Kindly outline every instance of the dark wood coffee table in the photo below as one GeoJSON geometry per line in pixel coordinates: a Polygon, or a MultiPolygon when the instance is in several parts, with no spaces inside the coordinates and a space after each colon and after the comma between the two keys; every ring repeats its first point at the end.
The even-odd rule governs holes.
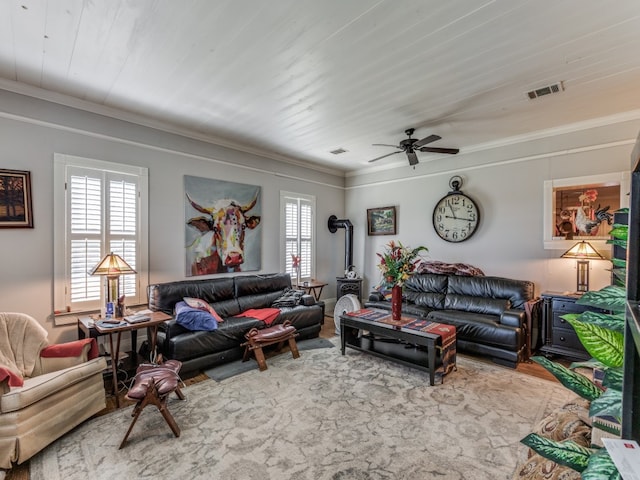
{"type": "MultiPolygon", "coordinates": [[[[442,356],[436,355],[437,348],[442,345],[442,337],[437,334],[397,326],[363,318],[342,314],[340,318],[341,350],[343,356],[347,347],[361,351],[411,367],[429,372],[430,385],[435,385],[435,375],[438,368],[442,366],[442,356]]],[[[418,320],[417,317],[403,315],[403,319],[412,320],[418,320]]],[[[441,378],[444,380],[444,373],[441,378]]]]}

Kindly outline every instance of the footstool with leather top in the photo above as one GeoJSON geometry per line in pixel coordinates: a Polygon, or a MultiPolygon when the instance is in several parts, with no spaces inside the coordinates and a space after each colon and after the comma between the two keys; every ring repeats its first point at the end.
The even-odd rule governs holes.
{"type": "Polygon", "coordinates": [[[182,362],[175,360],[169,360],[161,364],[143,364],[138,367],[130,389],[125,398],[136,401],[132,414],[133,419],[119,447],[120,450],[124,445],[143,409],[150,404],[155,405],[158,409],[176,437],[180,437],[180,429],[175,420],[167,408],[167,401],[170,394],[174,391],[180,400],[186,399],[180,388],[181,380],[179,376],[179,372],[182,366],[182,362]]]}
{"type": "Polygon", "coordinates": [[[247,341],[241,345],[245,347],[243,361],[247,361],[252,351],[254,354],[260,371],[266,370],[267,366],[263,350],[263,347],[278,344],[277,349],[281,349],[284,345],[284,342],[287,341],[294,359],[300,357],[295,338],[298,334],[296,329],[288,320],[283,323],[262,329],[254,328],[244,335],[247,341]]]}

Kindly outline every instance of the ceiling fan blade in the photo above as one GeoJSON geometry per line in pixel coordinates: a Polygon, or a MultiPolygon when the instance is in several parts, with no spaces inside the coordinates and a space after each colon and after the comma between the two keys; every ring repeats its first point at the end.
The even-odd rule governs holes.
{"type": "Polygon", "coordinates": [[[422,152],[442,153],[447,154],[455,154],[459,153],[459,149],[451,148],[426,147],[423,147],[419,149],[422,152]]]}
{"type": "Polygon", "coordinates": [[[378,157],[368,161],[369,163],[374,162],[376,161],[392,155],[403,152],[401,150],[399,151],[394,152],[378,157]]]}
{"type": "Polygon", "coordinates": [[[412,166],[413,166],[419,163],[417,155],[416,156],[415,152],[411,151],[412,152],[407,152],[407,155],[409,160],[409,164],[412,166]]]}
{"type": "Polygon", "coordinates": [[[400,149],[403,148],[397,145],[381,144],[371,144],[374,146],[383,146],[396,148],[400,149]]]}
{"type": "Polygon", "coordinates": [[[441,137],[437,135],[433,134],[429,136],[417,141],[413,145],[414,148],[418,148],[423,146],[424,145],[428,144],[441,139],[441,137]]]}

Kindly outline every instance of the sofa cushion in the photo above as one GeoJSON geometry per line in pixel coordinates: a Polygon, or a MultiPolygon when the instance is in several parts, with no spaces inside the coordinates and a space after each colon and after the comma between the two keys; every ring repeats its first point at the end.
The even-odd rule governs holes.
{"type": "Polygon", "coordinates": [[[507,326],[499,325],[498,318],[492,315],[485,315],[476,313],[452,310],[434,310],[429,313],[427,318],[434,321],[455,326],[457,331],[457,339],[475,343],[497,347],[509,351],[517,352],[520,348],[522,344],[522,330],[507,326]]]}
{"type": "Polygon", "coordinates": [[[467,311],[482,314],[499,316],[511,305],[508,299],[495,298],[475,297],[471,296],[452,294],[447,294],[444,303],[444,309],[467,311]]]}
{"type": "Polygon", "coordinates": [[[529,300],[533,298],[534,292],[534,282],[515,280],[499,277],[486,277],[474,276],[470,277],[450,276],[448,280],[447,294],[465,295],[477,297],[505,299],[509,300],[511,308],[518,309],[524,309],[524,304],[529,300]]]}
{"type": "Polygon", "coordinates": [[[281,292],[287,288],[291,288],[291,280],[289,274],[278,273],[280,274],[235,276],[235,297],[240,298],[246,296],[275,292],[277,291],[281,292]]]}
{"type": "Polygon", "coordinates": [[[234,279],[231,277],[227,278],[221,278],[201,280],[192,280],[180,281],[158,284],[148,286],[148,301],[150,309],[162,311],[168,314],[172,314],[176,304],[185,297],[199,298],[212,305],[221,316],[228,316],[224,313],[214,304],[227,301],[235,301],[234,290],[234,279]]]}
{"type": "Polygon", "coordinates": [[[449,278],[447,275],[433,274],[414,274],[406,281],[403,288],[403,292],[424,292],[446,294],[449,278]]]}

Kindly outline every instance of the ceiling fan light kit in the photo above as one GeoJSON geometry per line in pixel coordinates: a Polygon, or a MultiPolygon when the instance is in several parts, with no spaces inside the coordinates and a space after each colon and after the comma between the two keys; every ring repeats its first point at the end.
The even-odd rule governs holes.
{"type": "Polygon", "coordinates": [[[428,147],[426,145],[441,139],[440,136],[433,134],[421,139],[415,139],[411,137],[415,131],[415,128],[410,128],[404,131],[408,138],[400,141],[399,145],[379,144],[372,144],[375,146],[381,146],[390,147],[398,149],[397,151],[369,160],[369,164],[395,154],[404,152],[407,156],[410,166],[414,166],[419,163],[416,151],[425,152],[451,154],[457,154],[460,149],[452,148],[428,147]]]}

